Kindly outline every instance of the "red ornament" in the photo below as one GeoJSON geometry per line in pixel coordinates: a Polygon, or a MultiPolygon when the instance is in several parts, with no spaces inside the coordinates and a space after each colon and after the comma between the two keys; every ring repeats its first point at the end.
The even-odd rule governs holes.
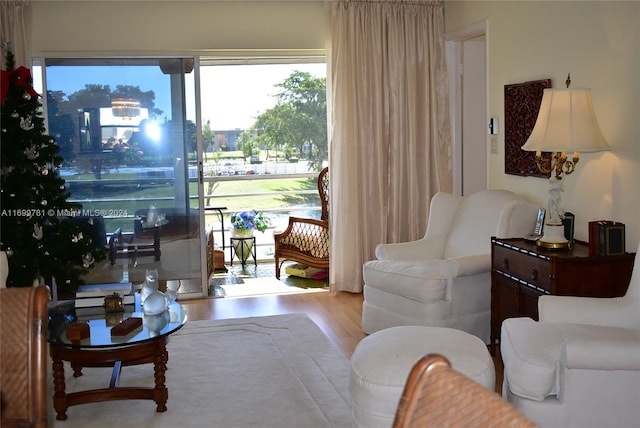
{"type": "Polygon", "coordinates": [[[23,66],[21,66],[15,70],[5,71],[0,71],[1,75],[0,88],[0,104],[3,104],[7,96],[12,79],[14,79],[16,85],[19,86],[24,87],[26,92],[35,97],[40,95],[35,91],[31,85],[32,79],[31,74],[29,69],[23,66]]]}

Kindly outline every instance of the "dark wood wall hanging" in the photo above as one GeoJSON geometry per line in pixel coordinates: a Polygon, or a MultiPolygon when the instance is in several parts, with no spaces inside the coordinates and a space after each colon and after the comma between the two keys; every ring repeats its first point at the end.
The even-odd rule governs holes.
{"type": "MultiPolygon", "coordinates": [[[[551,88],[551,79],[547,79],[514,84],[504,85],[505,136],[505,174],[549,178],[549,173],[545,174],[538,170],[535,159],[535,152],[530,152],[520,149],[526,142],[534,127],[545,88],[551,88]]],[[[550,158],[551,153],[543,153],[543,158],[550,158]]]]}

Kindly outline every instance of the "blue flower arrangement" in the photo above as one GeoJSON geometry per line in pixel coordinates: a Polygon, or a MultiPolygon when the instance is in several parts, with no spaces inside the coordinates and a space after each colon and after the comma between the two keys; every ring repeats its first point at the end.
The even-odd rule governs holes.
{"type": "Polygon", "coordinates": [[[252,210],[248,210],[246,211],[234,212],[231,216],[230,220],[233,228],[237,230],[252,230],[256,229],[263,233],[267,229],[271,221],[263,215],[263,213],[252,210]]]}

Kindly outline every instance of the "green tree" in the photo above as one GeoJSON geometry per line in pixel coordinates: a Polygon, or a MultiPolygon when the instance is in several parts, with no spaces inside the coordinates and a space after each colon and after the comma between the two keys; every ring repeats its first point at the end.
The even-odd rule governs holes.
{"type": "Polygon", "coordinates": [[[202,131],[203,145],[203,151],[207,151],[211,149],[215,149],[215,134],[211,128],[211,123],[208,119],[203,127],[202,131]]]}
{"type": "Polygon", "coordinates": [[[250,158],[254,155],[259,155],[260,150],[254,129],[250,129],[242,132],[238,138],[237,143],[238,148],[242,151],[245,159],[250,158]]]}
{"type": "Polygon", "coordinates": [[[47,91],[47,102],[49,125],[49,131],[54,138],[60,149],[59,154],[64,159],[64,163],[71,163],[75,157],[73,145],[75,132],[75,125],[70,115],[60,113],[60,105],[65,103],[63,91],[47,91]]]}
{"type": "Polygon", "coordinates": [[[283,104],[277,104],[277,105],[258,116],[252,130],[256,135],[257,144],[265,149],[279,151],[281,145],[289,141],[294,141],[296,137],[295,134],[295,129],[291,126],[295,121],[293,109],[289,105],[283,104]]]}
{"type": "Polygon", "coordinates": [[[152,91],[142,91],[138,86],[122,85],[117,85],[115,90],[111,90],[110,85],[90,84],[86,84],[84,88],[69,95],[66,103],[60,107],[60,112],[68,114],[73,114],[80,110],[90,108],[110,108],[112,98],[132,98],[140,101],[140,107],[148,109],[150,117],[152,118],[162,113],[162,110],[155,108],[155,93],[152,91]]]}
{"type": "Polygon", "coordinates": [[[300,156],[309,159],[311,169],[319,169],[323,161],[328,158],[328,151],[326,122],[326,78],[314,78],[310,73],[295,71],[283,82],[275,86],[281,89],[276,97],[278,103],[272,108],[259,115],[253,127],[257,134],[257,141],[259,145],[267,149],[282,150],[285,144],[291,145],[300,156]]]}

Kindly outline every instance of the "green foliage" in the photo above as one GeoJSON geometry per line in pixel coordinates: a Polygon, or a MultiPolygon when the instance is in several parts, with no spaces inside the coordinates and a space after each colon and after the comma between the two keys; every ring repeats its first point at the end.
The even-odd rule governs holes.
{"type": "Polygon", "coordinates": [[[272,150],[284,151],[286,147],[290,147],[285,155],[289,160],[295,152],[299,156],[310,160],[309,166],[311,171],[321,169],[322,162],[328,158],[328,149],[326,123],[326,78],[314,78],[310,73],[295,71],[281,84],[276,85],[280,90],[277,96],[278,103],[272,108],[259,115],[252,128],[252,139],[261,147],[272,150]]]}
{"type": "Polygon", "coordinates": [[[263,213],[253,210],[246,210],[248,211],[234,212],[230,217],[230,221],[233,228],[239,230],[257,230],[263,233],[268,228],[270,221],[263,213]]]}
{"type": "Polygon", "coordinates": [[[32,286],[33,280],[42,277],[46,279],[55,278],[61,290],[73,291],[81,282],[81,276],[100,253],[94,252],[91,240],[83,236],[78,225],[66,218],[65,214],[74,213],[82,207],[67,201],[69,194],[65,188],[65,181],[59,175],[57,169],[63,161],[53,137],[45,134],[44,120],[39,113],[41,106],[38,96],[33,90],[31,76],[28,69],[22,67],[14,71],[2,71],[3,82],[9,82],[7,96],[2,102],[0,123],[2,136],[0,159],[1,163],[0,186],[1,192],[0,245],[7,253],[9,265],[9,276],[7,282],[9,286],[32,286]]]}

